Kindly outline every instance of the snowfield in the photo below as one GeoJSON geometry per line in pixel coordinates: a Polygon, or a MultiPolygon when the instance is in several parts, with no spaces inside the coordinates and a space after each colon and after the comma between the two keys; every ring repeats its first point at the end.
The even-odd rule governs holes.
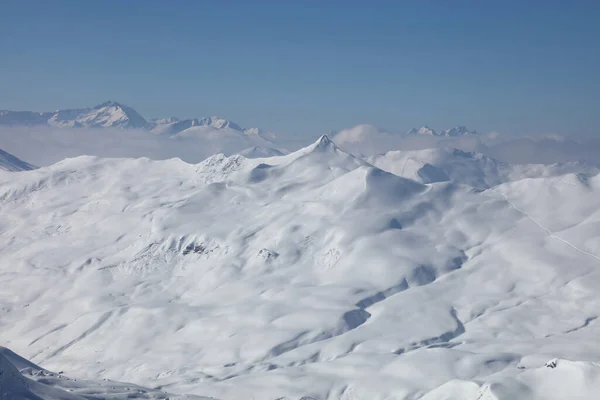
{"type": "Polygon", "coordinates": [[[39,369],[7,350],[0,350],[2,391],[32,398],[74,398],[91,398],[94,390],[103,398],[120,398],[127,389],[145,387],[145,398],[167,398],[163,391],[222,399],[409,400],[526,400],[591,399],[600,396],[599,296],[600,278],[600,176],[595,168],[577,164],[513,167],[475,154],[443,150],[384,155],[363,160],[343,152],[324,135],[315,144],[289,154],[264,158],[216,155],[194,165],[179,160],[111,159],[82,156],[37,169],[19,172],[0,170],[0,334],[1,344],[37,365],[78,380],[74,388],[55,376],[41,380],[39,369]],[[132,383],[104,388],[102,379],[132,383]],[[70,387],[80,397],[62,395],[70,387]]]}

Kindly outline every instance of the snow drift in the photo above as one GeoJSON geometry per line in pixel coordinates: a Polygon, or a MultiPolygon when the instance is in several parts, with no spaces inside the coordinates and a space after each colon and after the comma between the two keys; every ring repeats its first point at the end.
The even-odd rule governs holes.
{"type": "Polygon", "coordinates": [[[419,154],[435,170],[404,177],[385,171],[338,148],[326,135],[310,146],[282,156],[249,159],[242,156],[217,154],[195,165],[174,159],[76,157],[31,171],[0,174],[0,331],[6,346],[47,369],[68,372],[76,381],[107,379],[132,382],[143,387],[229,399],[313,398],[318,399],[472,399],[555,398],[597,393],[596,361],[600,356],[597,334],[600,232],[597,201],[600,183],[593,170],[575,174],[559,168],[536,167],[538,172],[524,179],[493,160],[470,154],[419,154]],[[569,394],[552,389],[560,375],[569,394]],[[557,368],[544,367],[545,362],[558,358],[557,368]]]}

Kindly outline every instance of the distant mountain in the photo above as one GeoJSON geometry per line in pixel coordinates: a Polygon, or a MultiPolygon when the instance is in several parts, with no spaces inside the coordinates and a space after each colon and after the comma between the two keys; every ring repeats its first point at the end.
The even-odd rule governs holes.
{"type": "Polygon", "coordinates": [[[0,149],[0,170],[11,171],[25,171],[30,170],[38,168],[37,167],[22,160],[9,153],[6,152],[0,149]]]}
{"type": "Polygon", "coordinates": [[[59,110],[49,119],[48,123],[53,126],[66,127],[97,127],[106,128],[110,127],[129,128],[139,128],[143,129],[148,127],[148,122],[132,108],[118,103],[109,101],[101,104],[92,108],[69,110],[59,110]]]}
{"type": "Polygon", "coordinates": [[[434,130],[425,125],[418,129],[414,128],[410,130],[405,134],[409,135],[422,135],[435,136],[439,136],[439,134],[434,130]]]}
{"type": "Polygon", "coordinates": [[[116,102],[109,101],[96,106],[92,108],[58,110],[53,112],[8,111],[8,110],[0,111],[0,125],[20,126],[43,125],[48,125],[58,127],[82,127],[107,128],[111,127],[126,128],[140,128],[144,129],[149,126],[148,122],[132,108],[116,102]]]}
{"type": "Polygon", "coordinates": [[[186,119],[182,120],[176,117],[147,120],[131,107],[113,101],[109,101],[91,108],[67,109],[49,112],[16,111],[0,110],[0,125],[21,126],[46,125],[63,128],[119,128],[128,129],[133,128],[147,130],[153,133],[168,136],[174,136],[192,127],[208,127],[212,130],[229,130],[248,135],[257,135],[267,140],[274,138],[274,134],[264,132],[257,128],[243,128],[239,125],[229,120],[214,116],[210,117],[186,119]]]}
{"type": "Polygon", "coordinates": [[[152,128],[153,133],[165,135],[175,135],[183,130],[198,126],[206,126],[218,129],[223,129],[228,128],[237,131],[242,132],[245,130],[238,125],[228,120],[214,116],[210,117],[199,118],[180,120],[175,117],[167,118],[169,119],[159,120],[165,122],[155,124],[152,128]]]}
{"type": "Polygon", "coordinates": [[[394,149],[406,148],[407,146],[411,148],[427,148],[438,147],[440,142],[447,142],[454,139],[461,138],[466,138],[475,139],[479,138],[479,134],[475,131],[462,126],[440,131],[437,131],[425,125],[420,128],[414,128],[406,132],[391,131],[385,130],[369,124],[362,124],[341,130],[334,135],[333,141],[344,150],[362,156],[379,154],[394,149]]]}
{"type": "Polygon", "coordinates": [[[459,126],[441,131],[436,131],[432,129],[425,125],[418,129],[414,128],[405,133],[407,136],[420,135],[430,136],[445,137],[457,137],[459,136],[474,135],[478,133],[474,130],[470,130],[464,126],[459,126]]]}

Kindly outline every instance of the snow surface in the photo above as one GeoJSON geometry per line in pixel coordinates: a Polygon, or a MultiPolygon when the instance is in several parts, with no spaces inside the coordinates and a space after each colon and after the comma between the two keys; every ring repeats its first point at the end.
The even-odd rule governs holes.
{"type": "Polygon", "coordinates": [[[381,155],[366,157],[366,161],[388,172],[424,183],[430,183],[450,181],[482,189],[492,187],[505,182],[515,181],[527,178],[550,177],[561,175],[579,173],[587,175],[600,173],[600,168],[578,162],[546,165],[540,164],[511,165],[475,152],[467,152],[456,149],[444,148],[442,149],[430,149],[407,151],[391,151],[381,155]]]}
{"type": "Polygon", "coordinates": [[[24,399],[32,400],[51,399],[71,400],[114,399],[171,399],[210,400],[209,398],[197,396],[182,396],[170,394],[164,391],[145,388],[130,384],[107,380],[97,381],[90,381],[73,379],[65,376],[63,372],[55,373],[44,369],[24,359],[8,349],[0,346],[0,398],[9,400],[24,399]]]}
{"type": "Polygon", "coordinates": [[[0,172],[0,336],[5,346],[49,370],[64,371],[78,381],[108,378],[168,392],[194,394],[224,399],[417,399],[434,400],[591,399],[600,393],[598,333],[600,238],[600,176],[592,170],[580,174],[559,166],[530,166],[518,171],[476,154],[445,153],[391,154],[372,160],[390,170],[411,157],[418,160],[408,178],[387,172],[340,150],[326,135],[311,145],[288,155],[255,159],[217,154],[196,165],[179,160],[115,159],[81,156],[28,172],[0,172]]]}

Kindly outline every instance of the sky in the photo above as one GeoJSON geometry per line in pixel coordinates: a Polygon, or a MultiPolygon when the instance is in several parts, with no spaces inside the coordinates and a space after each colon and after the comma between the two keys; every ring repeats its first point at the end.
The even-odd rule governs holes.
{"type": "Polygon", "coordinates": [[[396,132],[427,124],[437,130],[462,124],[482,132],[494,131],[518,135],[529,134],[600,135],[600,1],[595,0],[420,1],[200,1],[106,0],[94,2],[87,1],[3,0],[0,15],[0,109],[41,111],[92,106],[111,99],[132,106],[146,118],[170,116],[193,117],[215,115],[231,119],[241,125],[274,131],[312,134],[368,123],[396,132]]]}

